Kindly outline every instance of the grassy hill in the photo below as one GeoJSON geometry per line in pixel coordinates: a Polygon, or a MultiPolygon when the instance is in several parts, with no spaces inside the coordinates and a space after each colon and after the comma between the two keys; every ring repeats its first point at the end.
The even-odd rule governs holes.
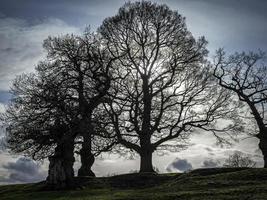
{"type": "Polygon", "coordinates": [[[48,199],[57,200],[122,200],[126,199],[131,200],[214,200],[267,200],[267,169],[231,169],[216,168],[212,169],[201,169],[195,170],[189,173],[162,174],[158,175],[154,174],[129,174],[103,178],[89,178],[75,179],[80,186],[78,189],[69,191],[44,191],[44,187],[43,183],[0,186],[0,199],[3,200],[13,199],[18,200],[26,200],[39,199],[44,200],[48,199]]]}

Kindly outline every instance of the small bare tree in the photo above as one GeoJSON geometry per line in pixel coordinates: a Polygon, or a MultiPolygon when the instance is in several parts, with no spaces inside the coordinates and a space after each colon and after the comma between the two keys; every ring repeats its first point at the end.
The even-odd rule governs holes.
{"type": "Polygon", "coordinates": [[[228,157],[225,161],[223,165],[223,166],[228,168],[235,167],[233,168],[242,167],[247,167],[252,168],[256,166],[256,162],[252,160],[250,156],[238,151],[228,157]]]}

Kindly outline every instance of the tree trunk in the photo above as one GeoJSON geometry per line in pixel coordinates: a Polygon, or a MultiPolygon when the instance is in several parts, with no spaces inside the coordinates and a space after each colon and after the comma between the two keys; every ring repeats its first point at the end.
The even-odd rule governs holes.
{"type": "Polygon", "coordinates": [[[85,132],[84,136],[83,134],[83,139],[82,148],[80,152],[81,164],[81,166],[79,170],[78,171],[78,176],[88,176],[95,177],[95,175],[91,168],[94,163],[95,159],[94,156],[91,151],[91,135],[87,132],[85,132]]]}
{"type": "Polygon", "coordinates": [[[141,148],[139,153],[140,155],[140,173],[145,172],[155,172],[153,168],[152,161],[152,157],[153,149],[151,143],[151,129],[150,131],[151,123],[150,125],[151,119],[151,103],[152,99],[148,83],[148,76],[144,76],[142,77],[143,83],[142,87],[143,93],[143,97],[144,109],[143,114],[142,129],[140,137],[140,144],[141,148]]]}
{"type": "Polygon", "coordinates": [[[82,164],[79,170],[78,171],[78,175],[79,177],[84,176],[88,176],[95,177],[95,175],[91,168],[95,160],[94,156],[89,150],[89,153],[86,149],[82,149],[80,153],[81,160],[81,164],[82,164]]]}
{"type": "Polygon", "coordinates": [[[140,173],[147,172],[155,172],[153,168],[152,159],[153,150],[150,139],[150,136],[146,135],[140,138],[140,140],[141,149],[140,150],[140,173]]]}
{"type": "Polygon", "coordinates": [[[150,150],[148,149],[146,150],[142,150],[140,154],[140,173],[149,172],[155,173],[153,172],[155,172],[153,168],[152,161],[152,153],[154,153],[150,150]]]}
{"type": "Polygon", "coordinates": [[[259,134],[258,138],[259,140],[259,148],[261,151],[263,156],[264,162],[264,168],[267,168],[267,131],[264,132],[266,133],[259,134]]]}
{"type": "Polygon", "coordinates": [[[52,188],[55,189],[61,189],[70,188],[74,186],[73,181],[74,174],[73,165],[75,160],[74,155],[74,138],[66,138],[62,140],[60,144],[57,144],[57,146],[55,149],[55,154],[49,158],[49,167],[48,176],[46,180],[47,185],[52,188]]]}

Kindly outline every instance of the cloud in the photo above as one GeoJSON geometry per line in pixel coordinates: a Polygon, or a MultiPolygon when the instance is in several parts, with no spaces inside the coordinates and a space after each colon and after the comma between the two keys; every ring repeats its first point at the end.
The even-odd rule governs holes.
{"type": "Polygon", "coordinates": [[[5,165],[3,165],[3,169],[7,171],[8,175],[8,177],[3,178],[0,178],[0,184],[1,182],[10,183],[26,183],[37,182],[45,179],[46,175],[46,173],[42,171],[39,165],[35,162],[28,158],[22,157],[18,159],[14,162],[9,162],[5,165]]]}
{"type": "Polygon", "coordinates": [[[211,159],[210,159],[203,161],[202,168],[212,168],[219,167],[220,163],[220,161],[211,159]]]}
{"type": "Polygon", "coordinates": [[[15,18],[10,18],[6,17],[4,18],[0,18],[0,61],[1,59],[0,68],[0,91],[3,92],[8,90],[11,84],[11,80],[15,78],[15,76],[24,72],[31,72],[39,61],[43,59],[45,55],[45,53],[42,47],[43,40],[49,36],[49,35],[56,36],[69,33],[79,33],[80,31],[77,27],[70,26],[63,21],[58,19],[53,19],[51,18],[34,22],[29,22],[26,20],[15,18]]]}
{"type": "Polygon", "coordinates": [[[171,164],[170,163],[166,169],[169,173],[170,172],[177,170],[182,171],[182,172],[187,171],[193,169],[193,168],[190,162],[189,163],[187,159],[184,159],[176,158],[171,164]]]}
{"type": "Polygon", "coordinates": [[[139,160],[137,159],[127,159],[115,154],[111,154],[105,153],[103,155],[102,153],[102,158],[98,158],[94,164],[92,169],[96,174],[98,176],[107,176],[113,174],[122,174],[129,173],[132,171],[139,171],[139,160]]]}
{"type": "MultiPolygon", "coordinates": [[[[267,36],[266,38],[267,22],[266,20],[267,14],[266,10],[267,2],[262,0],[244,0],[240,1],[226,0],[151,0],[160,4],[164,3],[174,10],[178,10],[186,19],[189,30],[196,36],[205,35],[209,43],[209,49],[212,52],[220,47],[224,47],[230,51],[238,51],[262,48],[266,51],[267,36]]],[[[48,16],[66,21],[71,24],[81,26],[90,25],[94,28],[98,27],[105,17],[113,16],[125,2],[125,0],[114,0],[110,1],[104,0],[81,0],[77,1],[65,0],[55,1],[51,0],[45,1],[27,0],[27,4],[18,2],[17,0],[11,0],[2,2],[0,10],[0,16],[5,16],[20,17],[34,20],[48,16]]]]}

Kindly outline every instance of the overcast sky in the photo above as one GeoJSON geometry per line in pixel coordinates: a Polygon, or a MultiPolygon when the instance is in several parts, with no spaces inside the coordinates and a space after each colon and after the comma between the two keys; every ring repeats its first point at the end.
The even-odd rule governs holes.
{"type": "MultiPolygon", "coordinates": [[[[31,0],[1,0],[0,14],[0,111],[3,110],[5,105],[10,97],[8,91],[10,87],[12,79],[18,74],[34,71],[35,65],[46,55],[42,48],[42,42],[47,36],[52,35],[56,36],[68,33],[80,34],[88,24],[94,31],[100,25],[104,18],[114,15],[118,10],[118,8],[124,4],[125,0],[47,0],[43,1],[31,0]]],[[[204,35],[209,42],[208,48],[211,57],[215,50],[221,47],[225,48],[229,52],[254,50],[261,49],[266,51],[267,37],[267,1],[263,0],[167,0],[155,0],[152,2],[164,3],[168,5],[171,9],[176,10],[186,18],[188,29],[197,37],[204,35]]],[[[193,146],[184,151],[170,154],[163,157],[154,156],[154,164],[163,172],[179,170],[182,171],[193,168],[219,165],[227,156],[237,150],[251,154],[258,162],[258,166],[262,165],[261,158],[257,146],[257,141],[253,139],[245,140],[238,144],[228,148],[223,148],[216,146],[213,137],[209,134],[200,135],[196,134],[192,139],[193,146]]],[[[43,179],[46,174],[47,163],[42,164],[33,162],[30,160],[11,155],[4,151],[0,151],[0,183],[28,182],[43,179]]],[[[97,175],[102,175],[116,173],[124,173],[138,168],[139,163],[138,159],[131,160],[127,160],[113,156],[104,156],[104,159],[99,159],[94,166],[97,175]]]]}

